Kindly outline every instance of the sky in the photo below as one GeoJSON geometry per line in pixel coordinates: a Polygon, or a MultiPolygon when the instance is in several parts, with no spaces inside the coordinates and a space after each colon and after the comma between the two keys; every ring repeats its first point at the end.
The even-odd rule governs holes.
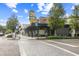
{"type": "MultiPolygon", "coordinates": [[[[14,13],[17,15],[18,19],[18,21],[22,24],[29,24],[30,23],[29,20],[29,10],[34,10],[35,12],[35,14],[37,18],[41,17],[45,17],[48,16],[48,13],[50,9],[53,5],[53,3],[0,3],[0,25],[6,25],[6,21],[7,22],[9,17],[14,13]]],[[[71,15],[72,11],[73,10],[75,5],[78,5],[78,3],[62,3],[63,6],[65,11],[65,15],[63,16],[69,17],[67,16],[71,15]]]]}

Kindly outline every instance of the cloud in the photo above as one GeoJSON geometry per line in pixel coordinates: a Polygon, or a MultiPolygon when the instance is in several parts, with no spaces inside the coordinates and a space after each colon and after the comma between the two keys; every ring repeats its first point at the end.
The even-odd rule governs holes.
{"type": "Polygon", "coordinates": [[[43,14],[47,14],[50,10],[52,6],[53,8],[53,3],[39,3],[37,4],[38,8],[37,12],[41,12],[43,14]]]}
{"type": "Polygon", "coordinates": [[[16,7],[18,3],[6,3],[5,5],[9,7],[10,8],[16,8],[16,7]]]}
{"type": "Polygon", "coordinates": [[[49,3],[45,6],[44,11],[50,11],[51,7],[53,7],[53,3],[49,3]]]}
{"type": "Polygon", "coordinates": [[[11,10],[15,13],[17,13],[19,12],[15,9],[11,10]]]}
{"type": "Polygon", "coordinates": [[[79,3],[73,3],[73,7],[72,5],[71,9],[74,10],[76,5],[79,5],[79,3]]]}
{"type": "Polygon", "coordinates": [[[68,17],[70,16],[67,12],[65,16],[68,17]]]}
{"type": "Polygon", "coordinates": [[[29,19],[29,16],[26,18],[29,19]]]}
{"type": "Polygon", "coordinates": [[[71,8],[71,10],[74,10],[75,8],[74,4],[71,8]]]}
{"type": "Polygon", "coordinates": [[[0,25],[5,26],[7,21],[8,20],[0,19],[0,25]]]}
{"type": "Polygon", "coordinates": [[[24,9],[25,13],[28,13],[28,10],[26,9],[24,9]]]}
{"type": "Polygon", "coordinates": [[[12,12],[17,13],[18,13],[18,10],[16,10],[16,7],[18,3],[6,3],[5,5],[12,9],[12,12]]]}
{"type": "Polygon", "coordinates": [[[22,24],[30,24],[29,17],[28,15],[25,19],[19,19],[19,22],[22,24]]]}
{"type": "Polygon", "coordinates": [[[24,16],[20,16],[19,14],[18,18],[22,18],[24,16]]]}
{"type": "Polygon", "coordinates": [[[49,13],[44,11],[40,13],[43,14],[45,15],[49,13]]]}
{"type": "Polygon", "coordinates": [[[74,3],[74,5],[79,5],[79,3],[74,3]]]}
{"type": "Polygon", "coordinates": [[[38,6],[39,11],[42,11],[44,6],[46,5],[43,3],[39,3],[37,4],[38,6]]]}
{"type": "Polygon", "coordinates": [[[67,13],[62,17],[67,18],[70,16],[68,13],[67,13]]]}

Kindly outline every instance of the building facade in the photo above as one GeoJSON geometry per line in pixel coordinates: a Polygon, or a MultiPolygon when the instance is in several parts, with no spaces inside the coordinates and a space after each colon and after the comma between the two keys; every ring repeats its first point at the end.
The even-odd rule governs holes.
{"type": "Polygon", "coordinates": [[[43,36],[47,35],[48,26],[47,23],[48,22],[46,17],[41,17],[38,19],[37,19],[34,11],[32,10],[29,11],[29,15],[30,27],[29,25],[26,29],[27,34],[28,32],[28,36],[43,36]]]}

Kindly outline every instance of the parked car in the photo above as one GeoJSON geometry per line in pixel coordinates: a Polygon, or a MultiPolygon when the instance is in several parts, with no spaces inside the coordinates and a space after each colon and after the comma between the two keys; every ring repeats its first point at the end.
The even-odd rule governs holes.
{"type": "Polygon", "coordinates": [[[5,37],[8,39],[15,39],[13,40],[17,39],[20,39],[19,35],[17,35],[14,33],[8,33],[10,34],[6,34],[5,37]]]}
{"type": "Polygon", "coordinates": [[[2,32],[0,32],[0,36],[3,36],[5,34],[2,32]]]}
{"type": "Polygon", "coordinates": [[[10,38],[12,38],[12,33],[8,33],[10,34],[6,34],[5,37],[10,38]]]}

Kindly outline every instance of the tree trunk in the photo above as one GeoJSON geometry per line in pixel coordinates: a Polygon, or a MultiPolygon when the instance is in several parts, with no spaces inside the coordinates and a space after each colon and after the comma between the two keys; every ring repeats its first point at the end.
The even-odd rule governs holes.
{"type": "Polygon", "coordinates": [[[73,36],[71,37],[75,37],[75,29],[72,29],[71,35],[73,36]]]}
{"type": "Polygon", "coordinates": [[[56,31],[55,29],[54,32],[54,36],[57,36],[56,31]]]}

